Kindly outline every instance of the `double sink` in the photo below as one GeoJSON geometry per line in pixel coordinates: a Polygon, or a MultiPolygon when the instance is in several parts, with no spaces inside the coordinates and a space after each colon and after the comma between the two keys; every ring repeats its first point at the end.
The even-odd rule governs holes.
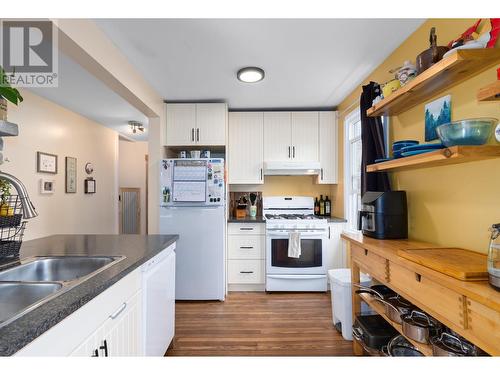
{"type": "Polygon", "coordinates": [[[121,256],[48,256],[46,257],[33,257],[24,260],[20,263],[0,272],[0,327],[6,324],[51,298],[77,285],[125,258],[121,256]]]}

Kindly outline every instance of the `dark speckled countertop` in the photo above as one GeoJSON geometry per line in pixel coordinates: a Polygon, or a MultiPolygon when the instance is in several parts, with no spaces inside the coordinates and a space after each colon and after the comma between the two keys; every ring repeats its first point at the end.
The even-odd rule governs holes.
{"type": "Polygon", "coordinates": [[[56,296],[15,320],[0,328],[0,355],[5,356],[13,354],[69,315],[81,307],[115,283],[172,244],[178,239],[179,235],[151,235],[147,236],[137,235],[56,235],[24,242],[21,249],[20,259],[33,256],[64,255],[93,256],[97,255],[112,256],[125,256],[126,258],[68,290],[56,296]]]}
{"type": "MultiPolygon", "coordinates": [[[[228,223],[263,223],[265,222],[265,218],[263,216],[259,216],[253,217],[247,216],[243,218],[230,217],[228,220],[228,223]]],[[[327,219],[329,223],[344,223],[348,221],[344,219],[337,217],[328,217],[325,219],[327,219]]]]}

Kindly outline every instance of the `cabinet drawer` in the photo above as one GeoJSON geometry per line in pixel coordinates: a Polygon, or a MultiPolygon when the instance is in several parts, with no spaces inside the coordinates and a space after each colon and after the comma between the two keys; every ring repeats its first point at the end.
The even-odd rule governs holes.
{"type": "Polygon", "coordinates": [[[264,273],[265,267],[265,260],[228,260],[228,282],[235,284],[261,284],[265,283],[264,273]]]}
{"type": "Polygon", "coordinates": [[[467,304],[468,327],[477,339],[477,344],[491,355],[500,356],[500,312],[483,305],[473,300],[468,299],[467,304]]]}
{"type": "Polygon", "coordinates": [[[241,235],[239,234],[248,235],[265,235],[265,223],[229,223],[228,228],[228,234],[233,235],[241,235]]]}
{"type": "Polygon", "coordinates": [[[385,282],[389,281],[387,277],[387,263],[386,259],[376,254],[369,250],[360,247],[355,245],[351,245],[351,250],[352,258],[362,265],[362,268],[373,277],[381,281],[385,282]]]}
{"type": "MultiPolygon", "coordinates": [[[[464,308],[463,299],[461,295],[445,287],[423,275],[417,273],[404,267],[391,262],[390,265],[390,284],[405,293],[418,304],[422,305],[421,308],[433,315],[434,312],[465,329],[465,323],[463,318],[464,312],[464,308]]],[[[440,319],[439,315],[434,318],[440,319]]]]}
{"type": "Polygon", "coordinates": [[[260,236],[252,235],[229,235],[228,238],[228,259],[265,259],[265,236],[259,235],[260,236]]]}

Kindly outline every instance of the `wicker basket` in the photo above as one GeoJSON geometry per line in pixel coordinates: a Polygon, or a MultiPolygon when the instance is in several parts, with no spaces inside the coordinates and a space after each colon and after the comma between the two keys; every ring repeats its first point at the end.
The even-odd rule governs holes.
{"type": "Polygon", "coordinates": [[[11,195],[7,197],[1,197],[2,200],[0,206],[0,228],[5,227],[16,227],[20,226],[22,218],[22,207],[20,199],[17,195],[11,195]]]}
{"type": "Polygon", "coordinates": [[[27,222],[25,221],[16,227],[4,227],[0,228],[0,258],[13,257],[18,257],[21,246],[25,228],[27,222]]]}

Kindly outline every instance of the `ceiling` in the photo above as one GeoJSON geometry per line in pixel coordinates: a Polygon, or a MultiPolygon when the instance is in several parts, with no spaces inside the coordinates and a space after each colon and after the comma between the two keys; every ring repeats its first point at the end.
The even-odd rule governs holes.
{"type": "Polygon", "coordinates": [[[117,131],[123,136],[136,141],[146,141],[148,137],[147,135],[148,121],[146,116],[145,116],[77,63],[59,51],[59,86],[56,88],[30,88],[33,92],[105,126],[117,131]],[[146,131],[133,134],[127,123],[131,120],[139,121],[143,123],[146,131]]]}
{"type": "Polygon", "coordinates": [[[374,69],[417,28],[423,23],[422,19],[100,19],[95,21],[152,86],[168,101],[225,100],[231,109],[273,108],[322,108],[336,106],[374,69]],[[257,66],[265,69],[266,77],[262,82],[251,84],[240,83],[236,78],[237,70],[246,66],[257,66]]]}

